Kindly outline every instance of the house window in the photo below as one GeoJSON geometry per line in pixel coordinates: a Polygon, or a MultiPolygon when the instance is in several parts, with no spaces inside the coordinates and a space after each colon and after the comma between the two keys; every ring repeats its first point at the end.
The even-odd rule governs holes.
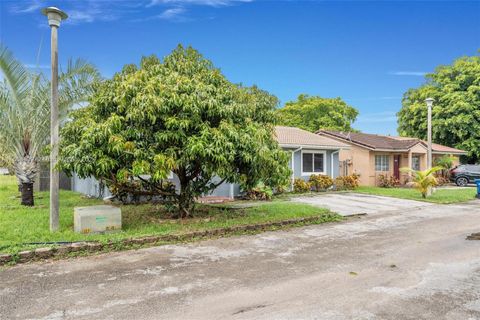
{"type": "Polygon", "coordinates": [[[389,155],[376,155],[375,158],[375,171],[389,171],[390,157],[389,155]]]}
{"type": "Polygon", "coordinates": [[[302,174],[326,173],[325,172],[325,153],[323,152],[305,152],[307,153],[302,153],[302,174]]]}
{"type": "Polygon", "coordinates": [[[416,171],[420,170],[420,156],[413,156],[412,159],[412,169],[414,170],[418,170],[416,171]]]}

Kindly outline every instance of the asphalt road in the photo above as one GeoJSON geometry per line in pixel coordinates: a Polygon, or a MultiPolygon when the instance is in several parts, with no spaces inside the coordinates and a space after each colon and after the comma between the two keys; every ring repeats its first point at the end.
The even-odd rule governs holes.
{"type": "Polygon", "coordinates": [[[480,202],[473,202],[465,205],[438,206],[434,205],[351,219],[343,223],[306,227],[251,236],[241,236],[182,245],[174,245],[61,261],[20,265],[0,272],[0,319],[271,319],[319,319],[323,320],[358,319],[436,319],[469,320],[480,319],[480,241],[465,241],[466,234],[480,231],[480,202]]]}

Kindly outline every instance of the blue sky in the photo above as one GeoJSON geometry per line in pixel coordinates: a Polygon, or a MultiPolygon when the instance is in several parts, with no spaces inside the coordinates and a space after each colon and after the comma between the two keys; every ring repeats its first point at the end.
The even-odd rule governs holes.
{"type": "Polygon", "coordinates": [[[109,77],[128,63],[137,63],[142,55],[156,54],[161,57],[165,56],[179,43],[191,45],[213,61],[231,81],[250,85],[255,84],[280,98],[282,104],[297,97],[301,93],[326,97],[341,97],[360,111],[360,115],[354,127],[365,132],[387,134],[396,134],[396,113],[401,106],[401,97],[408,88],[416,87],[424,82],[424,73],[433,71],[436,66],[450,63],[457,57],[477,54],[480,47],[480,1],[293,1],[218,0],[60,1],[0,1],[0,39],[26,64],[48,72],[49,58],[49,32],[45,18],[39,12],[41,7],[53,5],[63,9],[71,16],[61,28],[59,38],[60,62],[64,63],[70,57],[82,57],[96,64],[105,77],[109,77]]]}

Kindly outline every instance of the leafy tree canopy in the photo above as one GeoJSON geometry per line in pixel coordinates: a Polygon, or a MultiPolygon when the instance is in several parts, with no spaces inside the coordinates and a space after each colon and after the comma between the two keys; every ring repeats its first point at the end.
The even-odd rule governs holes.
{"type": "Polygon", "coordinates": [[[427,83],[418,88],[409,90],[403,95],[402,108],[398,114],[399,134],[403,136],[411,136],[426,139],[427,133],[427,110],[425,99],[432,96],[435,100],[432,112],[432,134],[434,142],[454,147],[468,151],[469,162],[474,162],[480,160],[480,56],[458,58],[452,65],[438,67],[434,73],[427,75],[427,83]]]}
{"type": "Polygon", "coordinates": [[[287,102],[283,108],[277,110],[279,118],[279,123],[283,125],[298,127],[309,131],[314,132],[320,129],[324,129],[344,131],[353,131],[352,125],[358,115],[358,111],[353,107],[344,102],[341,98],[324,98],[317,96],[311,96],[300,94],[297,101],[287,102]]]}
{"type": "Polygon", "coordinates": [[[162,61],[154,56],[143,58],[139,66],[127,65],[110,80],[105,81],[93,96],[90,105],[73,113],[71,122],[67,124],[62,132],[61,165],[67,172],[75,172],[81,177],[93,176],[104,181],[115,193],[127,187],[130,192],[138,180],[144,184],[135,190],[139,193],[170,196],[178,205],[181,216],[186,216],[193,210],[194,198],[212,190],[222,181],[241,183],[246,188],[253,187],[260,181],[271,187],[287,182],[289,173],[288,157],[279,147],[274,137],[275,111],[277,98],[255,87],[246,88],[229,82],[213,64],[194,49],[179,46],[162,61]],[[176,192],[164,182],[170,170],[178,176],[181,189],[176,192]],[[222,180],[216,184],[211,181],[216,175],[222,180]],[[145,175],[152,176],[146,180],[145,175]]]}

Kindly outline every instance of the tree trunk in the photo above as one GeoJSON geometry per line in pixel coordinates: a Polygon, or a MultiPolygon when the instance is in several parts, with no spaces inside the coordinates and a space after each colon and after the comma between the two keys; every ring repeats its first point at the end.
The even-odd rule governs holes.
{"type": "Polygon", "coordinates": [[[194,200],[189,192],[182,192],[182,190],[178,198],[178,206],[180,218],[187,218],[193,211],[194,204],[194,200]]]}
{"type": "Polygon", "coordinates": [[[186,178],[182,177],[180,177],[180,193],[178,197],[178,204],[179,214],[180,218],[186,218],[192,213],[193,209],[194,200],[190,190],[189,187],[189,182],[186,178]]]}
{"type": "Polygon", "coordinates": [[[34,206],[34,200],[33,187],[33,183],[22,183],[21,194],[21,204],[27,206],[34,206]]]}

